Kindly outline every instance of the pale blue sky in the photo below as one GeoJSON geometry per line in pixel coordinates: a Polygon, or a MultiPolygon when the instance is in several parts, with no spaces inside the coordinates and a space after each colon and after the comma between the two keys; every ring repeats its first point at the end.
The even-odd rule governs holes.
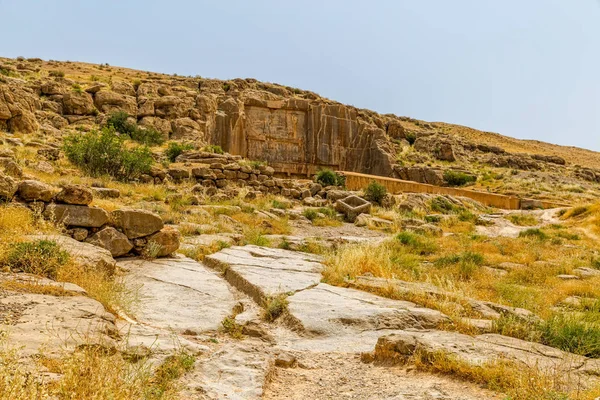
{"type": "Polygon", "coordinates": [[[311,90],[335,100],[384,113],[393,113],[431,121],[451,122],[512,136],[600,150],[600,3],[596,0],[321,0],[288,1],[276,0],[203,1],[181,0],[160,1],[152,0],[0,0],[0,55],[10,57],[20,56],[103,63],[159,72],[220,78],[250,77],[311,90]]]}

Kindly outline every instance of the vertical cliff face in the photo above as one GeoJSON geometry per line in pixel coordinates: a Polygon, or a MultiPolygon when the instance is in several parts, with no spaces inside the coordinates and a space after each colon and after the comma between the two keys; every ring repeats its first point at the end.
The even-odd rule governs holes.
{"type": "Polygon", "coordinates": [[[223,147],[226,151],[252,159],[268,161],[279,172],[294,174],[310,174],[323,167],[390,176],[392,172],[391,146],[383,129],[360,120],[357,109],[340,105],[334,105],[301,99],[275,100],[263,100],[249,97],[240,102],[230,98],[221,103],[215,115],[214,129],[210,130],[206,136],[209,141],[223,147]]]}

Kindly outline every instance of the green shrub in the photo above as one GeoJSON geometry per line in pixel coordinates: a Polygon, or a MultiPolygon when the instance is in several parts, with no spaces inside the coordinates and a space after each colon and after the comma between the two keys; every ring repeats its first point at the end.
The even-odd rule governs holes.
{"type": "Polygon", "coordinates": [[[176,158],[185,151],[190,150],[194,148],[191,144],[180,143],[176,142],[170,142],[167,148],[164,153],[167,158],[170,162],[175,162],[176,158]]]}
{"type": "Polygon", "coordinates": [[[53,241],[45,240],[39,240],[34,242],[25,242],[12,244],[9,248],[5,261],[7,266],[13,270],[44,276],[54,279],[56,278],[57,270],[68,262],[69,258],[69,254],[65,251],[61,249],[59,245],[53,241]]]}
{"type": "Polygon", "coordinates": [[[446,183],[450,186],[463,186],[472,183],[476,182],[477,177],[458,171],[453,171],[449,170],[445,171],[443,177],[446,183]]]}
{"type": "Polygon", "coordinates": [[[385,197],[387,193],[386,187],[382,185],[375,181],[372,181],[367,187],[364,191],[364,195],[367,200],[381,205],[381,202],[385,197]]]}
{"type": "Polygon", "coordinates": [[[318,172],[316,176],[316,182],[324,186],[344,186],[345,182],[344,177],[340,175],[329,169],[323,169],[318,172]]]}
{"type": "Polygon", "coordinates": [[[569,352],[589,357],[600,358],[600,327],[597,323],[589,322],[580,319],[573,316],[558,315],[554,315],[541,325],[542,339],[542,343],[569,352]]]}
{"type": "Polygon", "coordinates": [[[319,214],[317,210],[310,208],[308,208],[303,211],[302,215],[306,218],[311,221],[314,221],[317,217],[318,219],[318,214],[319,214]]]}
{"type": "Polygon", "coordinates": [[[216,154],[224,154],[224,152],[220,145],[208,145],[204,147],[203,150],[204,151],[216,154]]]}
{"type": "Polygon", "coordinates": [[[129,116],[125,111],[112,112],[107,121],[107,126],[114,128],[114,130],[124,135],[126,135],[130,138],[135,141],[149,146],[162,144],[164,141],[163,135],[155,129],[150,127],[142,128],[138,127],[137,124],[128,121],[129,116]]]}
{"type": "Polygon", "coordinates": [[[165,140],[163,134],[157,130],[151,127],[143,127],[145,128],[136,127],[136,129],[130,134],[130,138],[135,141],[142,144],[150,146],[158,145],[163,144],[165,140]]]}
{"type": "Polygon", "coordinates": [[[104,128],[99,131],[94,130],[84,134],[75,133],[64,138],[63,149],[68,160],[85,172],[93,176],[108,175],[120,180],[132,180],[149,171],[153,161],[152,154],[146,146],[141,146],[126,148],[123,137],[118,136],[112,128],[104,128]]]}
{"type": "Polygon", "coordinates": [[[405,135],[405,137],[409,144],[412,146],[415,142],[417,138],[415,133],[411,132],[407,132],[405,135]]]}
{"type": "Polygon", "coordinates": [[[545,240],[548,238],[547,234],[540,229],[536,228],[532,228],[520,232],[518,237],[531,238],[536,238],[540,240],[545,240]]]}

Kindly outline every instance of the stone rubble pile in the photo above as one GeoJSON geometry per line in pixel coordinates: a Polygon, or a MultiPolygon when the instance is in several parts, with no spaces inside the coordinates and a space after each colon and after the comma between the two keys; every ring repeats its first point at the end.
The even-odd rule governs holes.
{"type": "Polygon", "coordinates": [[[68,235],[80,242],[86,242],[103,248],[109,251],[114,258],[128,254],[161,257],[172,254],[179,248],[180,238],[179,232],[165,226],[160,216],[146,210],[121,209],[110,212],[95,206],[90,206],[94,196],[92,189],[81,185],[66,185],[59,189],[51,185],[35,180],[18,181],[0,172],[0,200],[20,202],[50,221],[65,227],[68,235]]]}

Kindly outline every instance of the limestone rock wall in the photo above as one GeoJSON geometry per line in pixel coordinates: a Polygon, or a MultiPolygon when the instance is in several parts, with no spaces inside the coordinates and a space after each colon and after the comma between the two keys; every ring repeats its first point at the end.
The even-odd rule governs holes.
{"type": "MultiPolygon", "coordinates": [[[[112,79],[105,81],[72,78],[44,74],[46,67],[65,64],[39,61],[31,62],[31,70],[38,71],[38,78],[26,80],[11,76],[21,73],[13,69],[9,76],[0,78],[0,130],[28,133],[40,131],[58,136],[62,130],[73,128],[90,128],[103,123],[111,112],[125,111],[141,125],[157,129],[167,139],[219,145],[227,152],[253,160],[266,161],[275,168],[275,172],[308,175],[323,167],[389,176],[393,175],[393,150],[386,130],[391,118],[324,99],[313,93],[248,79],[237,79],[227,82],[210,79],[161,76],[144,79],[112,79]]],[[[1,66],[6,72],[10,60],[0,58],[1,66]]]]}

